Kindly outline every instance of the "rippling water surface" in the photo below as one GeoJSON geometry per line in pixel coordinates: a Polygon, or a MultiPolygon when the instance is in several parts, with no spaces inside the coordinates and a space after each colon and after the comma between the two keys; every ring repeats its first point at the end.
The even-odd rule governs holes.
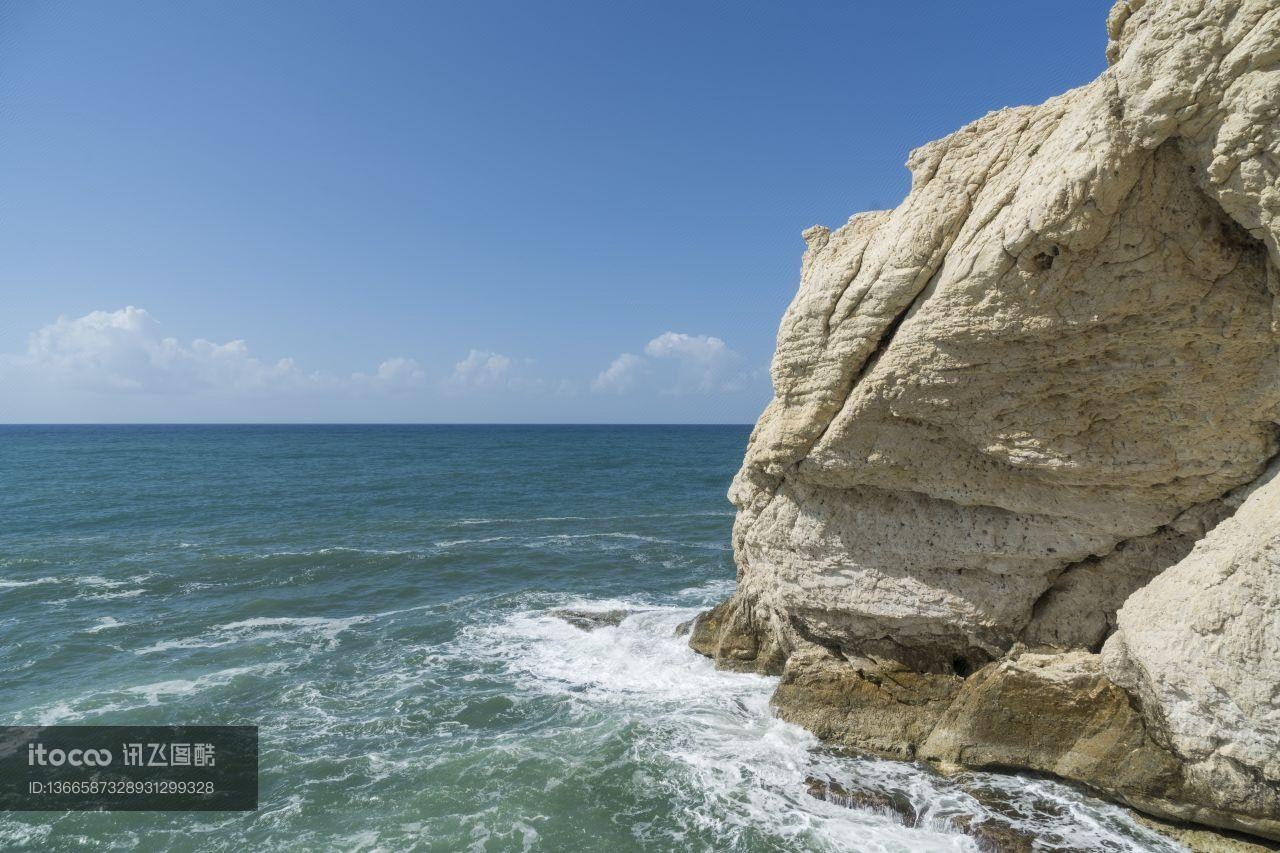
{"type": "Polygon", "coordinates": [[[832,756],[803,731],[769,716],[770,678],[717,672],[673,635],[675,626],[731,591],[734,571],[728,543],[733,514],[723,495],[745,447],[746,427],[3,427],[0,444],[0,723],[256,724],[261,727],[260,809],[255,813],[17,813],[0,817],[0,848],[176,850],[979,850],[956,820],[1030,833],[1044,850],[1175,850],[1118,810],[1053,782],[977,774],[944,779],[910,765],[832,756]],[[884,794],[918,814],[910,827],[894,810],[848,808],[809,795],[814,779],[884,794]],[[634,611],[621,624],[586,632],[548,613],[559,607],[634,611]]]}

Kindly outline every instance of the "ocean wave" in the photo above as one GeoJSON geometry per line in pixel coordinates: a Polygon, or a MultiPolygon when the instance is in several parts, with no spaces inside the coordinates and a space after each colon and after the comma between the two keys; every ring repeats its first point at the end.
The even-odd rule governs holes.
{"type": "MultiPolygon", "coordinates": [[[[609,702],[640,694],[662,701],[684,700],[713,692],[740,691],[752,693],[767,689],[768,681],[754,675],[718,673],[707,659],[685,653],[673,632],[677,624],[694,616],[697,610],[673,607],[649,610],[628,616],[621,625],[584,631],[555,616],[538,612],[518,614],[497,625],[479,629],[473,635],[478,647],[509,659],[512,674],[525,690],[552,691],[609,702]]],[[[590,608],[569,606],[573,609],[614,610],[643,606],[631,601],[614,599],[595,602],[590,608]]]]}
{"type": "Polygon", "coordinates": [[[206,649],[267,640],[294,639],[317,637],[319,642],[307,644],[313,648],[320,647],[333,648],[343,633],[365,624],[380,623],[392,617],[415,612],[438,609],[449,605],[433,604],[339,617],[303,616],[282,616],[256,617],[213,626],[195,636],[165,640],[134,650],[135,655],[142,656],[177,650],[206,649]]]}
{"type": "Polygon", "coordinates": [[[434,545],[439,548],[451,548],[463,545],[480,544],[485,544],[494,542],[514,540],[521,537],[509,536],[491,536],[493,537],[465,538],[453,540],[444,540],[435,542],[434,545]]]}
{"type": "MultiPolygon", "coordinates": [[[[616,626],[584,631],[544,612],[522,612],[493,625],[478,626],[463,639],[461,653],[487,657],[500,654],[520,691],[554,695],[583,708],[607,707],[621,725],[642,727],[631,756],[649,785],[657,786],[675,809],[674,819],[692,836],[711,834],[726,848],[738,846],[752,832],[813,849],[901,850],[905,836],[916,850],[974,850],[969,840],[950,831],[907,830],[883,815],[843,808],[808,797],[804,783],[818,741],[808,732],[772,717],[767,707],[776,679],[757,675],[717,671],[710,660],[693,654],[674,628],[697,613],[695,608],[667,606],[632,614],[616,626]]],[[[609,610],[641,606],[628,598],[571,601],[575,609],[609,610]]]]}
{"type": "Polygon", "coordinates": [[[0,590],[26,587],[45,584],[62,582],[61,578],[52,576],[48,576],[26,581],[14,580],[0,580],[0,590]]]}
{"type": "Polygon", "coordinates": [[[715,601],[725,598],[732,594],[736,588],[736,579],[728,577],[708,580],[701,584],[683,588],[676,593],[677,597],[683,599],[688,598],[701,602],[709,599],[715,601]]]}
{"type": "Polygon", "coordinates": [[[312,617],[261,617],[238,621],[216,626],[198,636],[162,641],[146,647],[134,650],[134,654],[141,656],[176,650],[215,648],[245,642],[253,642],[295,635],[318,635],[327,645],[332,645],[340,634],[358,624],[375,619],[376,615],[358,615],[344,618],[312,617]]]}
{"type": "Polygon", "coordinates": [[[729,545],[722,543],[705,543],[687,542],[627,532],[613,531],[606,532],[549,534],[537,536],[500,535],[496,536],[442,540],[434,543],[437,548],[452,548],[465,545],[484,544],[507,541],[513,541],[524,547],[539,547],[548,543],[566,543],[581,540],[606,539],[648,543],[673,546],[683,548],[705,549],[721,551],[729,550],[729,545]]]}
{"type": "MultiPolygon", "coordinates": [[[[1044,849],[1173,851],[1179,848],[1137,825],[1124,811],[1053,782],[987,774],[968,774],[958,782],[907,763],[842,757],[825,751],[813,734],[773,717],[768,704],[777,679],[716,670],[711,661],[692,652],[674,628],[696,614],[698,609],[626,598],[588,599],[564,600],[563,607],[599,612],[637,610],[616,625],[583,630],[542,610],[525,610],[462,632],[453,653],[477,661],[501,660],[510,680],[522,694],[555,697],[578,710],[570,718],[605,712],[621,728],[636,732],[630,757],[645,785],[656,788],[674,810],[673,819],[690,838],[713,836],[720,847],[752,846],[750,838],[782,839],[786,846],[820,850],[911,851],[977,851],[975,840],[959,831],[955,820],[965,814],[975,821],[996,821],[1044,841],[1044,849]],[[851,788],[870,788],[909,805],[917,818],[907,826],[898,814],[836,804],[811,796],[809,783],[817,777],[851,788]],[[992,809],[976,794],[997,793],[1004,810],[992,809]]],[[[680,596],[699,597],[726,592],[727,582],[718,581],[681,591],[680,596]]],[[[648,838],[641,826],[636,832],[650,845],[670,844],[669,827],[648,838]]]]}
{"type": "Polygon", "coordinates": [[[33,709],[25,716],[34,718],[39,725],[65,724],[111,713],[131,711],[175,701],[216,688],[227,686],[240,677],[248,675],[271,675],[283,668],[280,664],[267,663],[226,668],[191,679],[172,679],[139,685],[117,687],[93,691],[40,708],[33,709]]]}
{"type": "Polygon", "coordinates": [[[557,533],[534,535],[506,534],[488,536],[462,537],[436,540],[419,548],[383,548],[344,546],[326,546],[308,549],[212,554],[209,559],[231,561],[280,559],[285,558],[307,558],[346,554],[380,557],[405,557],[413,559],[426,559],[441,551],[472,545],[512,542],[521,547],[537,548],[583,540],[616,540],[624,542],[640,542],[686,549],[725,551],[731,549],[727,542],[693,542],[622,531],[601,531],[581,533],[557,533]]]}
{"type": "MultiPolygon", "coordinates": [[[[115,590],[130,584],[136,584],[146,579],[146,575],[136,575],[123,580],[114,580],[96,575],[64,575],[60,576],[46,576],[29,580],[0,580],[0,592],[9,589],[17,589],[35,586],[61,584],[68,584],[79,587],[86,587],[92,590],[115,590]]],[[[131,597],[141,594],[144,590],[139,589],[118,593],[96,593],[79,597],[95,599],[117,597],[131,597]]],[[[74,599],[65,599],[53,604],[63,604],[74,599]]]]}
{"type": "Polygon", "coordinates": [[[344,553],[377,556],[412,556],[416,557],[425,555],[423,551],[414,549],[388,549],[366,548],[346,546],[327,546],[318,548],[305,550],[284,550],[242,554],[215,554],[212,559],[227,560],[258,559],[267,559],[285,557],[310,557],[344,553]]]}
{"type": "Polygon", "coordinates": [[[604,521],[640,518],[678,518],[701,517],[732,517],[736,514],[732,509],[721,511],[693,511],[681,513],[635,513],[622,515],[580,516],[501,517],[495,518],[480,517],[459,519],[449,522],[447,526],[470,526],[492,524],[512,524],[558,522],[563,521],[604,521]]]}
{"type": "Polygon", "coordinates": [[[95,575],[89,575],[87,576],[76,576],[72,579],[75,583],[93,587],[116,588],[127,585],[128,581],[124,581],[112,580],[95,575]]]}
{"type": "Polygon", "coordinates": [[[148,590],[141,588],[134,589],[93,593],[83,593],[67,598],[61,598],[47,602],[47,606],[54,607],[61,607],[82,602],[105,601],[137,598],[145,594],[148,590]]]}
{"type": "Polygon", "coordinates": [[[16,849],[23,848],[40,849],[45,846],[53,829],[52,823],[39,823],[29,822],[9,816],[0,817],[0,845],[8,849],[16,849]]]}

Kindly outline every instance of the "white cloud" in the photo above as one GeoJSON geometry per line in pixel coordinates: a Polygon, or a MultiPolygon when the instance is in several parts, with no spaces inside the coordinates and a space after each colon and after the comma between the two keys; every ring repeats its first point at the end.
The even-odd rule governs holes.
{"type": "Polygon", "coordinates": [[[628,391],[634,386],[639,375],[644,371],[645,363],[643,359],[631,353],[622,353],[603,371],[593,380],[591,387],[593,391],[604,393],[622,393],[628,391]]]}
{"type": "Polygon", "coordinates": [[[511,358],[495,352],[471,349],[465,359],[456,363],[447,384],[454,389],[487,389],[504,386],[512,376],[514,363],[511,358]]]}
{"type": "Polygon", "coordinates": [[[415,360],[402,357],[396,357],[382,362],[378,367],[376,374],[376,378],[383,381],[397,381],[401,380],[414,381],[420,380],[425,375],[415,360]]]}
{"type": "Polygon", "coordinates": [[[421,385],[426,377],[426,373],[415,359],[401,357],[394,357],[380,363],[375,374],[370,379],[371,383],[377,386],[389,388],[403,388],[421,385]]]}
{"type": "Polygon", "coordinates": [[[644,347],[645,358],[623,352],[596,379],[592,386],[594,391],[621,393],[639,386],[642,379],[651,379],[660,392],[672,394],[702,394],[741,390],[747,383],[747,378],[740,370],[741,357],[720,338],[706,335],[692,335],[669,331],[650,340],[644,347]]]}
{"type": "Polygon", "coordinates": [[[648,342],[645,347],[645,353],[652,357],[659,358],[671,357],[686,358],[702,361],[712,361],[722,358],[731,353],[724,341],[716,337],[704,335],[691,336],[687,334],[668,331],[648,342]]]}
{"type": "Polygon", "coordinates": [[[455,364],[452,372],[442,384],[443,390],[450,393],[483,392],[499,390],[529,393],[552,391],[563,393],[564,382],[560,383],[560,387],[549,387],[547,381],[532,374],[533,361],[528,359],[518,360],[497,352],[471,349],[466,358],[455,364]]]}
{"type": "Polygon", "coordinates": [[[186,394],[202,392],[252,393],[320,390],[337,391],[384,390],[421,383],[424,373],[413,359],[393,358],[382,362],[374,375],[355,373],[347,377],[303,371],[289,357],[268,364],[251,355],[243,339],[220,344],[199,338],[188,345],[161,334],[161,325],[147,310],[131,306],[115,311],[95,311],[78,318],[63,317],[31,334],[25,354],[5,359],[9,367],[41,382],[92,390],[148,394],[186,394]]]}

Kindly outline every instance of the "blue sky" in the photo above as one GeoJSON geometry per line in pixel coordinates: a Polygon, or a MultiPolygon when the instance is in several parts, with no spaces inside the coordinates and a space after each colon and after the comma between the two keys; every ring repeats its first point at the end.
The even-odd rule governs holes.
{"type": "Polygon", "coordinates": [[[995,108],[1037,102],[1091,79],[1104,68],[1106,2],[789,4],[686,2],[4,3],[0,12],[0,422],[135,421],[752,422],[770,397],[767,369],[779,317],[796,288],[804,227],[837,226],[858,210],[894,207],[908,189],[907,152],[995,108]]]}

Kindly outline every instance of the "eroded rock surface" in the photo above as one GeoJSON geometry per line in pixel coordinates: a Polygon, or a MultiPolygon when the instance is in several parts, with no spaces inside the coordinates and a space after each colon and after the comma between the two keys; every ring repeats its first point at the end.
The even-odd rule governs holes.
{"type": "Polygon", "coordinates": [[[1279,450],[1280,342],[1275,294],[1280,282],[1280,7],[1273,0],[1127,0],[1108,19],[1110,66],[1097,80],[1038,106],[1001,110],[911,154],[912,190],[898,209],[855,215],[843,228],[808,230],[799,291],[782,321],[773,368],[775,398],[760,418],[733,488],[738,591],[694,626],[690,644],[728,667],[784,673],[776,698],[780,713],[850,747],[974,766],[1027,766],[1081,781],[1156,814],[1280,837],[1276,816],[1280,722],[1276,717],[1280,574],[1257,508],[1224,522],[1279,450]]]}
{"type": "Polygon", "coordinates": [[[1183,762],[1191,796],[1162,806],[1161,811],[1188,820],[1224,823],[1202,813],[1205,803],[1230,806],[1229,827],[1280,838],[1280,480],[1273,469],[1233,516],[1200,540],[1189,556],[1130,597],[1118,614],[1119,630],[1108,640],[1103,657],[1108,675],[1138,699],[1153,732],[1183,762]]]}

